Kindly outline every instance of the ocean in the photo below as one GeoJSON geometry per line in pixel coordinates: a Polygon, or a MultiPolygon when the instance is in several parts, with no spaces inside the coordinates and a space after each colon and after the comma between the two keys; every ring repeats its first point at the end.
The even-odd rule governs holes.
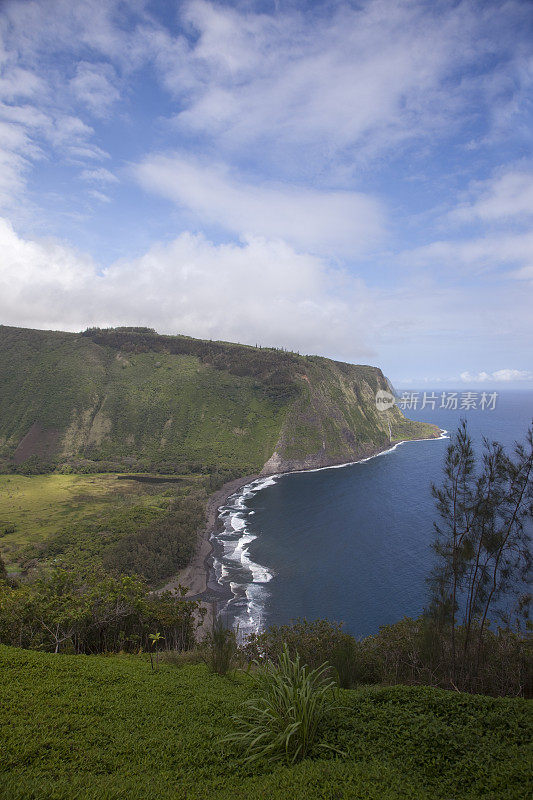
{"type": "Polygon", "coordinates": [[[299,617],[342,621],[346,630],[359,637],[376,633],[381,625],[393,623],[405,616],[416,617],[423,611],[428,599],[426,580],[435,558],[431,546],[436,515],[430,489],[432,483],[440,484],[449,434],[456,429],[462,416],[466,418],[475,446],[480,449],[483,435],[511,447],[516,439],[522,440],[533,417],[533,391],[499,391],[493,408],[480,408],[481,391],[477,393],[476,407],[465,410],[439,407],[442,390],[434,391],[439,401],[422,409],[423,389],[418,396],[418,407],[404,410],[407,417],[437,424],[445,433],[442,439],[405,442],[384,453],[361,462],[345,466],[258,479],[230,498],[219,514],[225,528],[213,538],[216,574],[218,581],[231,589],[231,598],[220,611],[223,617],[243,635],[271,624],[283,624],[299,617]]]}

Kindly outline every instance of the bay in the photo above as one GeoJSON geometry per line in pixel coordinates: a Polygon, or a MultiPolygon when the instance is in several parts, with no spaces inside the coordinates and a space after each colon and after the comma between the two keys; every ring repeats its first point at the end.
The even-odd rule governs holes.
{"type": "MultiPolygon", "coordinates": [[[[417,617],[428,602],[426,580],[435,559],[431,547],[435,511],[430,486],[441,481],[443,461],[449,439],[434,440],[406,442],[369,460],[340,468],[288,474],[255,482],[233,497],[221,511],[224,529],[214,542],[217,577],[232,589],[232,598],[222,611],[229,624],[235,624],[243,634],[273,623],[282,624],[299,617],[322,618],[343,622],[346,630],[357,636],[365,636],[406,616],[417,617]]],[[[533,391],[499,391],[494,410],[439,408],[441,390],[434,392],[440,398],[435,407],[420,408],[424,390],[419,393],[418,408],[403,412],[411,418],[434,423],[452,433],[464,416],[476,446],[480,449],[483,436],[500,441],[509,448],[515,440],[523,440],[533,414],[533,391]]]]}

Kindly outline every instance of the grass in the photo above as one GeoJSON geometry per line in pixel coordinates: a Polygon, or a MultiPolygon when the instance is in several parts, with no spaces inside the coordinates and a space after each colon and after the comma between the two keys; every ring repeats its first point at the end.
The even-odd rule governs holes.
{"type": "Polygon", "coordinates": [[[30,546],[37,550],[56,538],[80,526],[107,527],[111,518],[140,508],[154,511],[154,516],[164,515],[169,493],[173,494],[177,487],[183,488],[201,483],[202,476],[189,476],[180,484],[147,484],[128,479],[123,480],[112,474],[74,475],[51,474],[31,476],[15,475],[0,475],[0,551],[9,568],[14,569],[18,559],[30,546]]]}
{"type": "Polygon", "coordinates": [[[233,730],[231,717],[253,693],[253,682],[244,675],[232,681],[209,673],[205,665],[177,667],[162,662],[157,672],[152,672],[147,657],[56,656],[0,647],[0,667],[3,678],[0,688],[0,798],[8,800],[133,800],[150,797],[177,800],[254,800],[258,798],[302,800],[448,800],[452,799],[519,800],[530,795],[527,784],[527,761],[531,731],[530,703],[516,699],[494,699],[415,687],[369,688],[339,692],[339,704],[345,707],[329,716],[325,741],[347,755],[306,760],[295,766],[273,765],[263,761],[246,766],[240,750],[220,741],[233,730]]]}

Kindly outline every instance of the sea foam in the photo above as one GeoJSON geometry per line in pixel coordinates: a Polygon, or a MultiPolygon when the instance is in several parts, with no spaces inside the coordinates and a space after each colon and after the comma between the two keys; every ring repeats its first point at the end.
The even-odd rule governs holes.
{"type": "MultiPolygon", "coordinates": [[[[315,472],[343,468],[354,464],[366,462],[393,452],[401,445],[407,443],[402,441],[381,452],[359,460],[340,464],[306,470],[295,470],[290,473],[282,473],[256,479],[228,498],[225,505],[219,508],[219,518],[222,523],[222,530],[213,534],[211,538],[214,548],[214,570],[217,581],[231,590],[232,598],[224,604],[219,613],[236,627],[241,637],[261,630],[263,624],[265,604],[269,593],[267,585],[274,576],[273,571],[267,567],[254,562],[250,555],[249,546],[257,538],[257,534],[251,532],[247,526],[248,518],[256,512],[247,508],[247,502],[260,491],[275,484],[283,475],[304,472],[315,472]]],[[[422,441],[433,441],[449,438],[448,431],[441,429],[441,435],[435,439],[422,441]]]]}
{"type": "Polygon", "coordinates": [[[242,636],[261,630],[263,611],[267,593],[266,585],[273,577],[273,572],[252,560],[248,546],[258,537],[247,528],[248,517],[255,512],[248,509],[246,504],[258,491],[274,484],[277,476],[269,476],[254,481],[246,485],[237,493],[229,497],[225,505],[219,509],[219,518],[222,523],[222,530],[212,535],[214,550],[214,571],[218,582],[231,590],[232,597],[219,612],[230,617],[242,636]]]}

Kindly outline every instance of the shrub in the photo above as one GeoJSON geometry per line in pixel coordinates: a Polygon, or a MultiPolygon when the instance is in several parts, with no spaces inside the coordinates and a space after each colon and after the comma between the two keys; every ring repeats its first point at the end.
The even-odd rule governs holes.
{"type": "Polygon", "coordinates": [[[246,711],[244,716],[235,716],[236,731],[225,738],[224,741],[237,743],[247,750],[246,763],[262,758],[274,761],[284,760],[289,763],[294,763],[311,755],[315,749],[325,749],[328,745],[316,743],[320,727],[328,713],[335,708],[334,682],[327,678],[328,667],[325,663],[314,671],[302,664],[298,653],[292,660],[286,645],[278,664],[269,661],[258,670],[254,677],[257,694],[245,703],[246,711]]]}
{"type": "Polygon", "coordinates": [[[214,616],[211,630],[204,639],[202,645],[203,659],[213,673],[220,675],[226,675],[231,669],[237,665],[238,649],[236,631],[226,626],[220,617],[214,616]]]}
{"type": "MultiPolygon", "coordinates": [[[[351,688],[357,684],[424,684],[497,696],[532,696],[532,651],[523,632],[500,627],[495,630],[486,626],[483,634],[477,680],[453,685],[450,681],[449,667],[451,646],[451,635],[439,629],[429,617],[413,619],[406,617],[391,625],[382,626],[378,633],[358,641],[342,630],[342,626],[323,620],[310,621],[298,620],[290,625],[272,626],[261,633],[249,636],[243,647],[243,652],[249,661],[278,660],[285,644],[291,656],[298,652],[302,661],[312,669],[326,662],[331,666],[332,674],[342,688],[351,688]]],[[[464,645],[465,627],[456,627],[456,645],[460,650],[464,645]]]]}
{"type": "Polygon", "coordinates": [[[344,689],[350,689],[355,687],[359,680],[360,671],[359,664],[358,643],[354,638],[348,634],[343,634],[341,638],[336,642],[329,658],[329,662],[333,670],[339,686],[344,689]]]}
{"type": "Polygon", "coordinates": [[[201,612],[198,602],[185,600],[175,593],[167,592],[156,594],[149,591],[147,586],[135,576],[124,575],[117,577],[107,574],[96,565],[89,564],[85,570],[78,565],[78,571],[57,565],[36,570],[33,579],[17,586],[0,581],[0,643],[59,653],[93,654],[107,652],[137,652],[141,649],[151,649],[150,631],[160,630],[166,645],[175,649],[189,649],[194,642],[196,619],[201,612]]]}
{"type": "Polygon", "coordinates": [[[290,624],[278,626],[274,625],[259,634],[251,634],[244,643],[243,650],[249,661],[263,661],[270,660],[276,662],[281,658],[285,645],[292,658],[298,653],[302,662],[312,668],[317,668],[325,662],[329,662],[332,655],[348,635],[343,632],[341,623],[333,623],[327,620],[319,620],[309,621],[305,619],[297,619],[290,624]]]}

